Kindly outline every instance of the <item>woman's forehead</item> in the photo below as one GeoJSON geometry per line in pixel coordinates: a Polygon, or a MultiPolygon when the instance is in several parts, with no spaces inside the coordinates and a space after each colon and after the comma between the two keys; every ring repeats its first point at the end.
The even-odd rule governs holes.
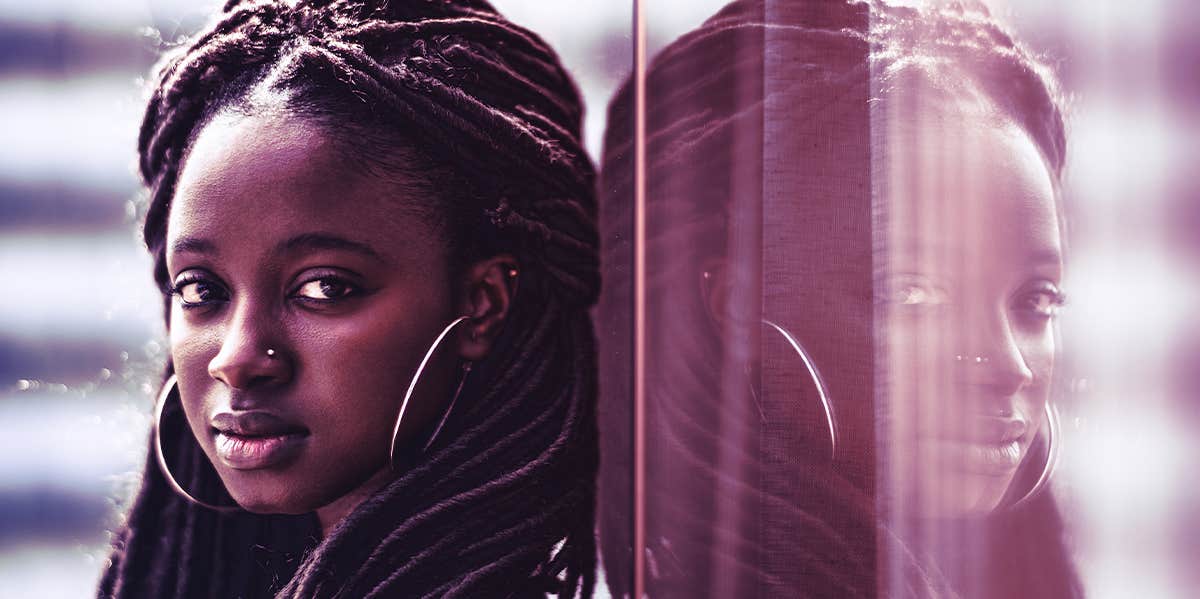
{"type": "Polygon", "coordinates": [[[198,135],[183,166],[172,203],[168,224],[168,249],[183,238],[244,243],[258,240],[275,242],[316,231],[361,240],[385,255],[394,254],[411,239],[434,235],[420,215],[431,200],[426,196],[428,185],[414,178],[374,176],[351,166],[341,147],[319,126],[304,119],[276,114],[241,115],[229,113],[215,117],[198,135]]]}
{"type": "Polygon", "coordinates": [[[975,121],[963,118],[921,118],[888,127],[888,159],[878,175],[884,177],[884,202],[893,236],[904,246],[936,241],[944,245],[954,241],[978,243],[989,240],[1036,240],[1057,247],[1059,234],[1056,192],[1049,170],[1031,138],[1018,127],[1005,120],[975,121]]]}

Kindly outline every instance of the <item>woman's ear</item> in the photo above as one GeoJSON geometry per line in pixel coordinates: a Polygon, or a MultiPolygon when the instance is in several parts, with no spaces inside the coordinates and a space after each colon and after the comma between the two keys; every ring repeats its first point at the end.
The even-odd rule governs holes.
{"type": "Polygon", "coordinates": [[[500,254],[475,263],[466,268],[461,306],[461,313],[472,317],[465,325],[465,334],[460,337],[459,355],[467,360],[476,362],[487,356],[505,321],[518,285],[519,267],[516,259],[512,255],[500,254]]]}

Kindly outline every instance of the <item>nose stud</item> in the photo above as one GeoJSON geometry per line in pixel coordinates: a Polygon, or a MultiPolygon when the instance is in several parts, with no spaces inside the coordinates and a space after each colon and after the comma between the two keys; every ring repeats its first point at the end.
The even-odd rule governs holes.
{"type": "Polygon", "coordinates": [[[269,359],[274,359],[276,356],[276,351],[273,349],[266,349],[266,354],[269,359]]]}
{"type": "Polygon", "coordinates": [[[966,362],[980,364],[986,363],[990,362],[990,358],[982,356],[975,356],[955,355],[955,362],[966,362]]]}

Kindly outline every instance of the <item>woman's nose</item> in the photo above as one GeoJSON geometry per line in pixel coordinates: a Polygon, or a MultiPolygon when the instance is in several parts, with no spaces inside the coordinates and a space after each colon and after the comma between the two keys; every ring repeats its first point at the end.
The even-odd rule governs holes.
{"type": "Polygon", "coordinates": [[[967,343],[953,358],[970,384],[987,388],[1002,396],[1011,396],[1033,382],[1034,374],[1026,360],[1006,314],[999,314],[991,317],[985,326],[964,327],[973,331],[967,343]]]}
{"type": "Polygon", "coordinates": [[[249,306],[242,306],[234,313],[225,330],[220,349],[209,363],[208,372],[211,377],[224,383],[229,387],[242,390],[282,384],[291,377],[291,357],[274,332],[277,328],[265,311],[257,311],[249,306]]]}

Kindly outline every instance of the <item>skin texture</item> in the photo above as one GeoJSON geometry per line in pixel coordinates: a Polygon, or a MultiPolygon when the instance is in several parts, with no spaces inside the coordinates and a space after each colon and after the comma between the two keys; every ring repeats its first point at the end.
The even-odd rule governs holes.
{"type": "Polygon", "coordinates": [[[318,126],[280,111],[264,111],[248,116],[231,112],[219,113],[198,135],[183,168],[169,215],[166,262],[176,295],[170,311],[170,344],[184,409],[191,429],[235,501],[252,512],[298,514],[316,511],[326,533],[359,503],[390,480],[389,449],[399,406],[418,363],[439,332],[457,316],[468,314],[476,318],[456,328],[425,374],[406,412],[400,442],[421,439],[444,410],[457,380],[454,356],[476,361],[486,354],[508,309],[510,256],[497,256],[467,266],[463,273],[452,273],[444,234],[429,216],[433,184],[409,173],[367,174],[346,164],[338,147],[318,126]],[[265,412],[301,430],[299,448],[285,459],[261,467],[230,463],[220,455],[214,415],[265,412]]]}
{"type": "Polygon", "coordinates": [[[927,517],[953,517],[986,514],[997,507],[1012,483],[1019,462],[1024,462],[1037,435],[1046,425],[1045,409],[1054,365],[1055,343],[1053,316],[1062,299],[1062,242],[1052,177],[1032,140],[1019,127],[987,110],[952,104],[925,104],[908,119],[892,121],[888,164],[889,250],[884,296],[890,410],[889,454],[903,511],[927,517]],[[986,462],[1005,444],[1014,457],[1011,465],[986,462]]]}

